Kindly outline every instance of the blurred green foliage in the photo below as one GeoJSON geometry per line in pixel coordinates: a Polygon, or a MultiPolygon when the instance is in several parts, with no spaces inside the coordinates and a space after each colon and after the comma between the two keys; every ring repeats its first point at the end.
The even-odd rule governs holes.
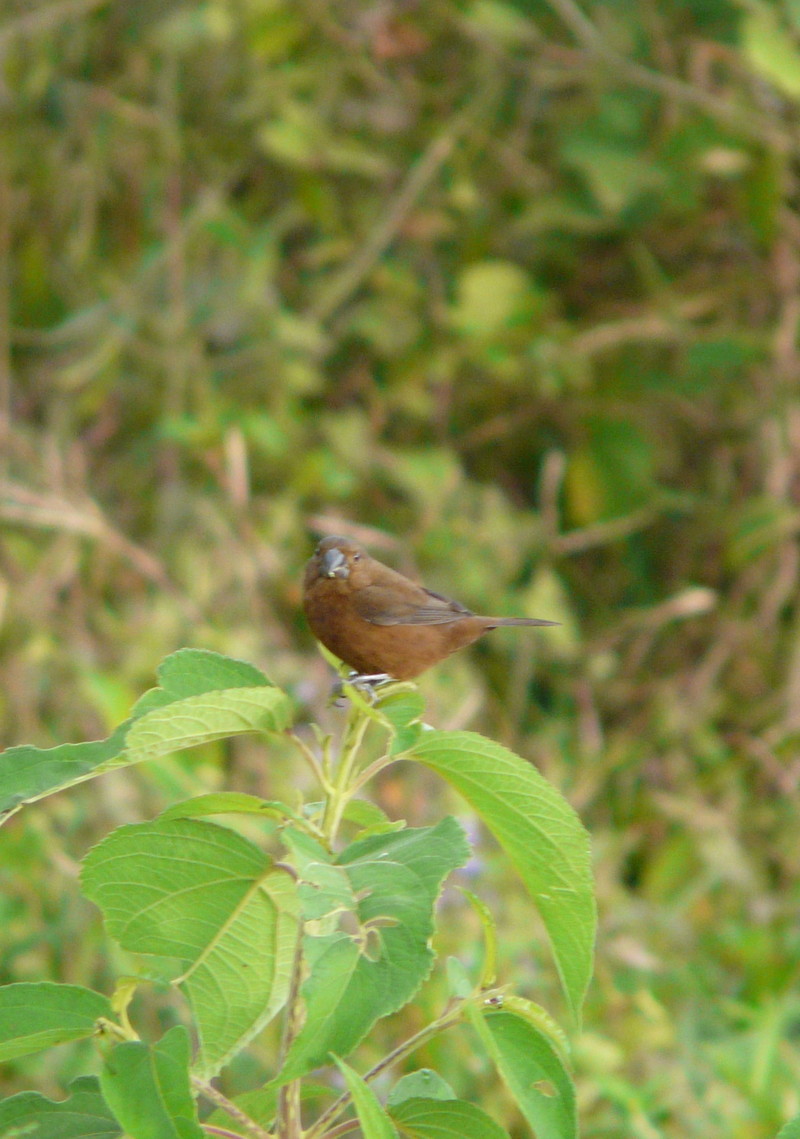
{"type": "MultiPolygon", "coordinates": [[[[421,681],[440,727],[478,727],[522,752],[570,797],[594,836],[601,921],[598,968],[579,1054],[578,1081],[585,1135],[769,1137],[800,1105],[797,792],[800,701],[797,588],[800,479],[798,142],[800,19],[795,0],[428,0],[160,0],[3,0],[0,10],[0,630],[2,742],[46,745],[104,735],[152,679],[156,661],[183,643],[248,657],[295,694],[302,716],[324,719],[328,674],[299,616],[299,574],[317,533],[350,530],[386,560],[478,609],[561,619],[562,629],[533,636],[501,633],[421,681]]],[[[221,786],[276,795],[300,777],[287,763],[269,767],[247,743],[101,780],[104,789],[64,797],[15,819],[0,841],[0,981],[53,978],[100,987],[106,974],[95,917],[75,893],[75,860],[112,824],[150,815],[175,796],[221,786]]],[[[531,948],[524,900],[497,870],[496,892],[507,912],[506,967],[555,992],[545,955],[531,948]]],[[[68,1054],[13,1071],[4,1087],[55,1090],[85,1063],[68,1054]]],[[[389,812],[425,822],[432,787],[392,780],[381,789],[389,812]]],[[[508,1105],[484,1088],[490,1108],[509,1126],[508,1105]]],[[[476,920],[459,904],[461,930],[476,920]]]]}

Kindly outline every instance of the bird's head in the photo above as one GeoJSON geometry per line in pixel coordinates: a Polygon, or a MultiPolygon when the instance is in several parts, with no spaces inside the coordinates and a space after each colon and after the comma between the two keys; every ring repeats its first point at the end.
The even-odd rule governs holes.
{"type": "Polygon", "coordinates": [[[330,536],[320,542],[309,564],[314,578],[348,580],[352,572],[357,569],[359,563],[368,559],[366,552],[355,542],[349,538],[338,536],[330,536]]]}

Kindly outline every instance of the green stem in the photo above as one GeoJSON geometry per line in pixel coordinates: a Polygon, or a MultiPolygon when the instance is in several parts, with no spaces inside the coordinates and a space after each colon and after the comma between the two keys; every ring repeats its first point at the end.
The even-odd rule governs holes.
{"type": "Polygon", "coordinates": [[[322,829],[328,843],[332,848],[347,804],[354,793],[353,772],[361,744],[370,719],[356,707],[351,706],[341,752],[332,788],[328,796],[323,817],[322,829]]]}
{"type": "MultiPolygon", "coordinates": [[[[323,768],[303,742],[295,736],[295,741],[311,764],[326,795],[326,800],[322,824],[322,834],[332,849],[346,805],[353,793],[351,785],[358,755],[369,720],[357,707],[351,706],[335,776],[331,779],[329,757],[326,752],[323,768]]],[[[291,1080],[279,1091],[276,1133],[279,1139],[300,1139],[302,1128],[300,1113],[300,1080],[291,1080]]],[[[283,1038],[281,1043],[280,1064],[282,1068],[299,1028],[300,985],[302,976],[302,935],[297,944],[292,974],[291,988],[286,1007],[283,1038]]]]}
{"type": "Polygon", "coordinates": [[[261,1127],[214,1086],[202,1080],[198,1077],[192,1076],[192,1083],[198,1093],[221,1109],[244,1128],[253,1139],[274,1139],[271,1133],[261,1127]]]}
{"type": "MultiPolygon", "coordinates": [[[[388,1055],[365,1074],[364,1079],[370,1081],[401,1059],[411,1054],[430,1039],[462,1020],[465,1008],[471,1003],[478,1002],[483,1005],[490,999],[495,990],[476,993],[469,997],[455,1001],[435,1020],[392,1050],[388,1055]]],[[[320,1115],[319,1119],[305,1133],[304,1139],[319,1139],[322,1135],[331,1133],[326,1130],[328,1126],[350,1102],[351,1097],[349,1092],[343,1094],[320,1115]]]]}
{"type": "Polygon", "coordinates": [[[201,1124],[201,1128],[203,1132],[209,1135],[221,1137],[221,1139],[241,1139],[241,1132],[234,1132],[224,1128],[220,1128],[207,1124],[201,1124]]]}
{"type": "Polygon", "coordinates": [[[358,1129],[360,1125],[358,1119],[350,1119],[341,1123],[330,1129],[327,1133],[327,1139],[338,1139],[338,1137],[347,1133],[358,1129]]]}
{"type": "Polygon", "coordinates": [[[97,1027],[94,1035],[100,1040],[104,1039],[113,1043],[136,1041],[140,1039],[137,1033],[132,1028],[125,1016],[123,1024],[119,1024],[104,1017],[100,1017],[97,1022],[97,1027]]]}
{"type": "Polygon", "coordinates": [[[323,790],[327,794],[330,790],[330,784],[322,767],[314,753],[307,743],[295,733],[290,733],[289,737],[299,750],[323,790]]]}
{"type": "Polygon", "coordinates": [[[354,795],[367,783],[381,771],[395,762],[398,757],[385,754],[366,767],[357,777],[353,782],[350,789],[350,798],[354,795]]]}
{"type": "MultiPolygon", "coordinates": [[[[300,990],[303,968],[303,931],[299,931],[294,958],[290,991],[287,1001],[283,1034],[280,1047],[279,1068],[283,1068],[288,1053],[300,1027],[300,990]]],[[[279,1139],[299,1139],[302,1133],[300,1109],[300,1080],[293,1080],[281,1087],[278,1098],[278,1109],[276,1125],[276,1133],[279,1139]]]]}

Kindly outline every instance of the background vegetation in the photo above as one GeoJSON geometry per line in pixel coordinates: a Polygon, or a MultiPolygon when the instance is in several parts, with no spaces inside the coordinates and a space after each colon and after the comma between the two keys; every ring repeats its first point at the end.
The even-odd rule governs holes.
{"type": "MultiPolygon", "coordinates": [[[[96,738],[123,717],[164,654],[185,643],[247,657],[295,695],[299,718],[334,722],[325,702],[330,676],[299,615],[300,570],[318,533],[350,531],[386,559],[478,609],[560,619],[558,631],[501,632],[421,680],[432,723],[481,729],[527,756],[569,797],[593,835],[601,921],[597,974],[575,1060],[585,1135],[769,1137],[800,1105],[800,1033],[797,804],[800,689],[797,588],[800,478],[798,128],[800,109],[800,8],[796,0],[396,0],[53,0],[1,0],[0,157],[0,734],[4,745],[96,738]]],[[[0,841],[0,981],[51,978],[102,987],[106,971],[98,915],[76,897],[76,862],[107,829],[209,786],[284,795],[302,773],[245,745],[122,773],[18,815],[0,841]]],[[[528,904],[487,853],[484,871],[504,921],[504,960],[533,998],[558,1007],[557,983],[532,939],[528,904]]],[[[3,1093],[33,1084],[53,1095],[82,1064],[68,1050],[9,1070],[3,1093]]],[[[442,812],[432,786],[391,777],[381,787],[384,808],[421,824],[442,812]]],[[[515,1117],[473,1061],[475,1089],[508,1127],[515,1117]]],[[[457,937],[478,933],[462,904],[451,898],[457,937]]]]}

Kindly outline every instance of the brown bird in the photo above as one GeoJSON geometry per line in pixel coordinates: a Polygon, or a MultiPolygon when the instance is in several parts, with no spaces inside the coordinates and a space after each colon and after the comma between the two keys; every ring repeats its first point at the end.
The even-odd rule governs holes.
{"type": "Polygon", "coordinates": [[[374,682],[389,678],[404,680],[414,678],[455,651],[474,642],[486,632],[499,626],[551,626],[559,623],[540,619],[477,616],[459,603],[427,589],[371,557],[361,546],[346,537],[330,536],[321,541],[305,568],[303,595],[304,610],[313,634],[333,653],[365,679],[374,682]]]}

